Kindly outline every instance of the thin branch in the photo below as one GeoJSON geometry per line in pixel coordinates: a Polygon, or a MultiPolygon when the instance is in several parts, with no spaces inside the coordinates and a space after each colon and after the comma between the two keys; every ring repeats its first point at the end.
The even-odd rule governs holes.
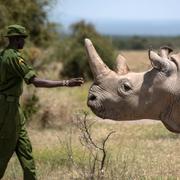
{"type": "Polygon", "coordinates": [[[104,165],[106,157],[106,151],[105,146],[107,141],[112,134],[116,132],[114,131],[112,131],[112,133],[111,131],[103,141],[103,148],[102,146],[103,155],[101,163],[101,167],[100,170],[102,171],[104,169],[104,165]]]}
{"type": "Polygon", "coordinates": [[[86,115],[83,121],[84,125],[84,127],[86,134],[87,135],[90,142],[95,148],[102,150],[102,148],[96,145],[91,137],[91,134],[88,127],[87,126],[86,115]]]}
{"type": "Polygon", "coordinates": [[[83,146],[87,147],[90,153],[93,157],[93,164],[91,168],[91,173],[95,174],[96,164],[98,161],[100,164],[100,168],[99,170],[101,174],[101,177],[104,173],[104,171],[105,161],[107,156],[106,149],[106,144],[109,138],[115,131],[110,132],[106,137],[106,138],[102,140],[101,144],[99,145],[96,143],[94,141],[92,137],[91,128],[93,126],[94,122],[89,124],[87,122],[87,113],[84,113],[84,117],[83,119],[79,118],[77,118],[78,123],[77,125],[79,128],[82,134],[81,139],[80,137],[80,142],[83,146]],[[98,152],[99,150],[102,154],[102,158],[99,159],[98,156],[98,152]],[[92,148],[93,146],[96,150],[96,152],[94,153],[92,148]]]}

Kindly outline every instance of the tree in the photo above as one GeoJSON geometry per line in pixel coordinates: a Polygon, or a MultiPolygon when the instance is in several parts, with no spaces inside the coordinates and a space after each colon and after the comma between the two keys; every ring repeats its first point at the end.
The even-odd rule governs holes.
{"type": "Polygon", "coordinates": [[[63,70],[61,74],[68,77],[77,76],[82,76],[87,79],[93,78],[91,72],[89,68],[87,57],[84,46],[84,39],[86,38],[90,38],[93,42],[95,45],[95,47],[102,58],[107,65],[111,68],[113,67],[113,63],[112,59],[114,59],[114,49],[110,40],[107,38],[101,35],[96,31],[94,26],[91,24],[89,24],[84,21],[80,21],[72,25],[71,28],[72,31],[70,39],[71,42],[69,48],[67,48],[66,57],[64,61],[64,66],[63,70]]]}
{"type": "Polygon", "coordinates": [[[37,45],[41,45],[53,38],[54,30],[55,30],[54,25],[48,22],[47,17],[47,8],[51,6],[56,1],[54,0],[28,0],[28,3],[27,0],[0,0],[0,29],[5,29],[5,27],[11,24],[19,24],[24,26],[28,29],[30,36],[30,41],[37,45]]]}

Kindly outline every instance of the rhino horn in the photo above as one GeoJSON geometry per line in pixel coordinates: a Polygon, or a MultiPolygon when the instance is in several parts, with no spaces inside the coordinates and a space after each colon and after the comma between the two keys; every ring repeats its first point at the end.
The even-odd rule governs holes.
{"type": "Polygon", "coordinates": [[[108,67],[103,61],[98,54],[92,43],[89,39],[85,39],[85,45],[87,53],[89,57],[89,62],[91,70],[93,74],[95,80],[99,79],[97,78],[102,76],[106,74],[107,74],[111,71],[108,67]]]}
{"type": "Polygon", "coordinates": [[[120,54],[119,54],[116,59],[116,72],[120,75],[127,74],[129,72],[129,68],[126,62],[126,61],[125,57],[120,54]]]}
{"type": "MultiPolygon", "coordinates": [[[[150,49],[148,55],[149,53],[149,58],[153,67],[158,70],[163,71],[164,71],[164,72],[169,70],[171,66],[169,62],[168,63],[168,59],[165,59],[157,54],[156,52],[152,51],[152,49],[150,49]]],[[[164,54],[165,56],[165,52],[163,52],[164,54]]]]}
{"type": "Polygon", "coordinates": [[[168,58],[168,56],[173,50],[173,49],[167,46],[164,46],[160,48],[160,56],[163,58],[168,58]]]}

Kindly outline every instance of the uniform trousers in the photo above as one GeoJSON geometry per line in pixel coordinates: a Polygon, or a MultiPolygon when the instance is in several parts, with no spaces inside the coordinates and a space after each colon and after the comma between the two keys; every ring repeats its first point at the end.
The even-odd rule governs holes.
{"type": "Polygon", "coordinates": [[[19,103],[18,99],[13,97],[0,95],[0,179],[2,178],[7,167],[8,163],[14,152],[15,152],[17,156],[23,170],[24,180],[35,180],[37,179],[35,171],[35,165],[32,153],[32,147],[25,126],[25,118],[19,103]]]}

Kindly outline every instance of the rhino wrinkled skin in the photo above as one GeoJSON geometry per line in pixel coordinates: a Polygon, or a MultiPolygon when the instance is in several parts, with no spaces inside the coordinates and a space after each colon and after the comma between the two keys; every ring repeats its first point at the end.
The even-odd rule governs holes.
{"type": "Polygon", "coordinates": [[[172,49],[166,46],[161,48],[159,54],[149,49],[149,58],[152,65],[152,68],[145,72],[137,73],[129,71],[126,60],[122,55],[118,55],[116,62],[117,66],[115,71],[112,70],[105,64],[96,51],[92,43],[89,39],[85,39],[85,46],[87,51],[89,63],[94,78],[94,82],[90,88],[87,103],[93,112],[98,116],[104,119],[110,119],[118,121],[148,119],[161,120],[167,129],[176,133],[180,133],[180,53],[171,55],[172,49]]]}

